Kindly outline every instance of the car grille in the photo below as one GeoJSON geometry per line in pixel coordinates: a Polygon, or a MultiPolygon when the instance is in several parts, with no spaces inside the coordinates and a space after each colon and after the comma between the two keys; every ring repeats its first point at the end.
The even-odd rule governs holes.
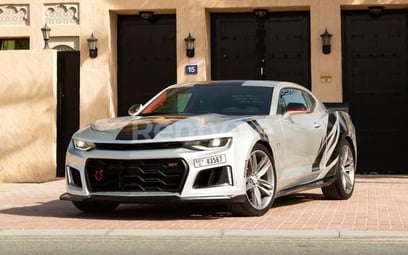
{"type": "Polygon", "coordinates": [[[96,143],[96,145],[95,143],[96,149],[103,150],[118,150],[122,151],[131,150],[149,150],[170,149],[175,149],[183,147],[184,143],[182,142],[170,142],[166,143],[152,143],[130,144],[122,144],[96,143]]]}
{"type": "Polygon", "coordinates": [[[114,191],[150,192],[180,192],[184,184],[188,171],[188,165],[183,159],[162,159],[140,160],[123,160],[101,159],[88,159],[86,165],[86,175],[89,188],[91,192],[114,191]]]}

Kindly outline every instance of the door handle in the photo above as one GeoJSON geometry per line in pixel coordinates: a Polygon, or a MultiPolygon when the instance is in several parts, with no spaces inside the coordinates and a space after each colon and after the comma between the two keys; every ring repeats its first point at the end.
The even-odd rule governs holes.
{"type": "Polygon", "coordinates": [[[260,74],[261,78],[264,78],[264,71],[265,63],[265,59],[263,59],[265,58],[261,59],[260,64],[260,74]]]}
{"type": "Polygon", "coordinates": [[[314,125],[315,128],[319,128],[321,125],[319,123],[315,122],[314,125]]]}

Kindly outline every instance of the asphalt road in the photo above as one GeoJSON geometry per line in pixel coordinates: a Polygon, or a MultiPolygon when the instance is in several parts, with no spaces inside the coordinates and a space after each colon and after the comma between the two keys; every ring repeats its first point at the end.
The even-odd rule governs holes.
{"type": "Polygon", "coordinates": [[[0,240],[0,255],[34,255],[39,254],[43,255],[52,254],[99,255],[112,254],[116,255],[127,254],[133,254],[154,255],[158,254],[173,255],[180,255],[185,254],[194,255],[209,254],[213,255],[222,254],[246,255],[251,254],[263,254],[286,255],[295,254],[300,255],[317,254],[350,255],[359,254],[382,255],[407,254],[408,246],[408,239],[317,239],[245,238],[181,237],[168,237],[106,236],[43,236],[39,237],[15,236],[2,236],[0,240]]]}

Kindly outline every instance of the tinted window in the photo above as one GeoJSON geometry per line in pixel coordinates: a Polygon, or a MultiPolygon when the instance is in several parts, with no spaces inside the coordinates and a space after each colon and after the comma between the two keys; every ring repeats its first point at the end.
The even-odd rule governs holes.
{"type": "Polygon", "coordinates": [[[303,96],[307,104],[307,107],[309,112],[313,111],[316,105],[316,102],[314,98],[308,93],[306,91],[302,91],[303,96]]]}
{"type": "Polygon", "coordinates": [[[279,99],[278,110],[278,114],[283,114],[288,111],[309,112],[313,111],[314,107],[315,107],[316,103],[312,96],[306,92],[302,90],[293,88],[285,88],[281,90],[279,99]]]}
{"type": "Polygon", "coordinates": [[[273,88],[267,87],[246,86],[232,85],[198,85],[190,87],[184,87],[168,89],[158,97],[155,101],[148,105],[142,113],[142,115],[163,114],[198,114],[215,113],[229,115],[265,115],[269,114],[271,103],[271,99],[273,88]]]}

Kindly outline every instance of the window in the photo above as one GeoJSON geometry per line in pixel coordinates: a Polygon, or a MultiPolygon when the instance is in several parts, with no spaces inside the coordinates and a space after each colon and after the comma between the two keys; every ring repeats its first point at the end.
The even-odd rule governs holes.
{"type": "Polygon", "coordinates": [[[304,112],[310,112],[314,110],[316,103],[314,99],[310,94],[305,91],[299,89],[291,88],[285,88],[281,90],[279,100],[278,109],[277,114],[283,114],[289,111],[304,112]]]}
{"type": "Polygon", "coordinates": [[[19,38],[15,39],[9,38],[7,39],[0,39],[0,50],[24,50],[29,49],[29,39],[27,38],[19,38]]]}
{"type": "Polygon", "coordinates": [[[188,87],[181,87],[168,89],[147,106],[142,113],[142,115],[173,114],[184,114],[188,115],[214,113],[229,115],[265,115],[269,114],[270,107],[273,88],[267,87],[228,85],[199,85],[188,87]]]}
{"type": "Polygon", "coordinates": [[[316,105],[316,101],[310,94],[305,91],[302,91],[303,96],[307,104],[307,107],[309,112],[313,111],[316,105]]]}

